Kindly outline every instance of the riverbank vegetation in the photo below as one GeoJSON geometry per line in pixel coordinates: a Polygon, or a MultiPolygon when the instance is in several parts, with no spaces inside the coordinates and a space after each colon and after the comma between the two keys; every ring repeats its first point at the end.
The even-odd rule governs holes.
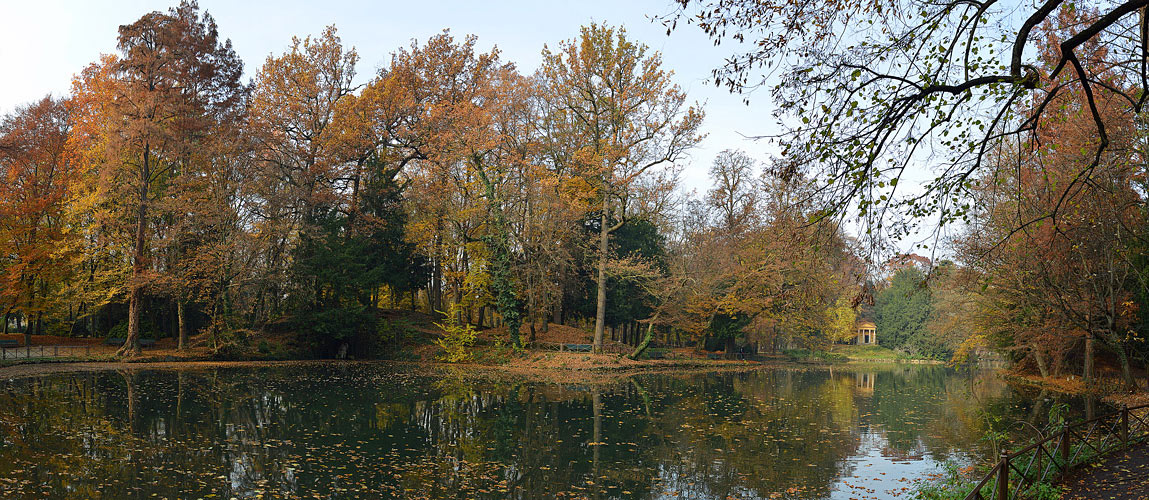
{"type": "MultiPolygon", "coordinates": [[[[593,23],[543,48],[540,67],[526,72],[495,49],[483,53],[474,37],[445,32],[398,49],[379,71],[361,78],[357,50],[342,43],[335,27],[293,41],[249,72],[208,13],[187,2],[119,27],[117,52],[78,69],[70,94],[28,104],[5,115],[0,128],[0,306],[5,334],[119,339],[118,356],[139,357],[143,338],[171,339],[175,351],[197,349],[219,357],[355,357],[499,363],[538,357],[521,350],[590,350],[603,357],[664,358],[677,349],[742,358],[974,361],[1003,358],[1019,371],[1051,376],[1114,370],[1128,387],[1149,359],[1149,271],[1144,142],[1137,73],[1122,66],[1116,24],[1106,24],[1079,44],[1079,28],[1105,22],[1107,11],[1066,6],[1046,13],[1021,38],[1036,54],[1024,67],[998,68],[983,59],[999,52],[963,20],[950,34],[966,52],[966,72],[1007,71],[989,87],[976,78],[953,92],[917,85],[923,95],[903,95],[918,78],[931,83],[948,74],[936,69],[921,74],[871,46],[825,60],[803,52],[775,90],[790,127],[778,158],[760,159],[734,148],[707,159],[691,156],[705,133],[705,106],[692,101],[658,53],[619,26],[593,23]],[[939,177],[908,193],[895,190],[928,135],[942,168],[939,177]],[[679,173],[690,163],[708,164],[710,184],[703,193],[687,192],[679,173]],[[862,320],[874,322],[880,347],[850,346],[862,320]],[[907,251],[906,239],[933,216],[938,229],[907,251]],[[978,99],[996,107],[996,120],[967,107],[978,99]]],[[[661,20],[699,24],[711,37],[754,36],[769,12],[687,2],[661,20]]],[[[714,76],[735,91],[750,90],[760,64],[720,66],[714,76]]],[[[817,11],[813,27],[835,40],[836,12],[817,11]]],[[[789,42],[761,44],[750,60],[795,52],[789,42]]],[[[954,11],[931,5],[925,13],[947,19],[954,11]]]]}

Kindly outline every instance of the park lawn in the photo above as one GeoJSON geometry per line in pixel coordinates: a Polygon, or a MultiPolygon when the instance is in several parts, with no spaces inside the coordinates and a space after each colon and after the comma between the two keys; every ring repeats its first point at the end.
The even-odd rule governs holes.
{"type": "Polygon", "coordinates": [[[834,347],[833,352],[844,355],[851,361],[875,362],[876,361],[900,361],[913,359],[911,356],[879,345],[842,345],[834,347]]]}

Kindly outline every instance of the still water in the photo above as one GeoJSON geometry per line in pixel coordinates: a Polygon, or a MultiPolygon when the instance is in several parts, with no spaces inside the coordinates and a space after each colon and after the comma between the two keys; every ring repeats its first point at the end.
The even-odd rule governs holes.
{"type": "Polygon", "coordinates": [[[733,372],[646,374],[616,377],[540,379],[380,364],[359,363],[237,368],[111,371],[62,374],[0,381],[0,498],[152,499],[243,498],[600,498],[604,499],[911,498],[914,481],[940,471],[942,461],[970,462],[990,455],[984,436],[990,427],[1025,429],[1020,420],[1042,425],[1054,403],[1048,395],[1019,392],[987,372],[959,372],[938,366],[910,365],[806,369],[780,368],[733,372]]]}

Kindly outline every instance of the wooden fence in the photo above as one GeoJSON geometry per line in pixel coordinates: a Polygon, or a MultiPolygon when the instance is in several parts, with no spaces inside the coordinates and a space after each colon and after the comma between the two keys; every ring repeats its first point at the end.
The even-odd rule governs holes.
{"type": "Polygon", "coordinates": [[[1014,452],[1003,452],[1000,459],[964,500],[1005,500],[1023,498],[1030,488],[1039,483],[1060,477],[1077,465],[1094,460],[1108,453],[1132,444],[1149,440],[1149,404],[1131,407],[1123,405],[1121,410],[1063,426],[1059,431],[1014,452]]]}
{"type": "Polygon", "coordinates": [[[41,358],[89,356],[91,353],[91,346],[41,345],[39,346],[9,347],[0,348],[0,360],[7,360],[41,358]]]}

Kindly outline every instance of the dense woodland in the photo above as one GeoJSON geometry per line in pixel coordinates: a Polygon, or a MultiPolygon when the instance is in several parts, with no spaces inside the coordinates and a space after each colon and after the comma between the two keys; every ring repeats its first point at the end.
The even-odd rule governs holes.
{"type": "MultiPolygon", "coordinates": [[[[0,302],[6,333],[125,337],[122,355],[139,354],[139,338],[176,336],[182,349],[194,334],[218,350],[245,344],[261,331],[296,332],[325,357],[350,344],[363,356],[388,354],[408,341],[382,317],[383,310],[419,311],[442,322],[444,349],[466,349],[475,328],[505,328],[505,342],[520,347],[554,323],[593,328],[596,349],[613,340],[634,346],[636,356],[653,342],[727,351],[832,350],[852,338],[858,317],[876,321],[881,344],[920,357],[962,361],[993,350],[1040,374],[1093,373],[1097,360],[1121,370],[1128,383],[1147,358],[1146,183],[1143,81],[1121,70],[1121,54],[1102,29],[1073,51],[1076,73],[1065,71],[1065,45],[1107,12],[1061,7],[1029,28],[1038,56],[1015,80],[1000,79],[982,95],[973,84],[955,90],[959,102],[935,102],[925,86],[918,104],[880,93],[851,100],[871,80],[861,52],[817,65],[817,53],[788,71],[773,93],[798,123],[779,158],[757,159],[735,148],[708,159],[690,155],[703,137],[704,109],[686,95],[658,54],[617,26],[593,23],[543,49],[539,70],[526,75],[495,49],[482,54],[474,37],[444,33],[395,50],[388,65],[358,85],[356,50],[342,44],[335,27],[291,42],[250,74],[209,15],[187,2],[120,27],[117,50],[77,72],[69,96],[49,96],[8,113],[0,124],[0,302]],[[962,152],[923,193],[897,199],[891,192],[926,136],[943,132],[932,151],[962,152]],[[926,257],[890,249],[931,214],[940,218],[926,257]],[[971,131],[987,126],[963,105],[986,95],[1001,108],[985,141],[971,131]],[[677,174],[690,163],[709,163],[710,188],[687,193],[677,174]],[[928,122],[869,138],[909,112],[931,116],[928,122]],[[1046,94],[1009,93],[1004,87],[1033,90],[1035,78],[1046,83],[1046,94]],[[991,133],[1001,122],[1017,125],[1017,133],[991,133]]],[[[735,1],[710,9],[688,1],[662,21],[690,20],[716,39],[754,36],[754,21],[786,11],[749,11],[735,1]]],[[[715,70],[716,82],[739,92],[761,84],[746,76],[773,53],[794,48],[764,44],[756,59],[715,70]]],[[[815,10],[811,33],[835,28],[834,14],[815,10]]],[[[957,4],[922,12],[947,18],[961,12],[957,4]]],[[[990,64],[966,59],[966,74],[990,64]]],[[[966,57],[983,41],[970,34],[966,57]]],[[[951,74],[934,66],[922,79],[951,74]]],[[[952,33],[978,33],[963,22],[952,33]]]]}

